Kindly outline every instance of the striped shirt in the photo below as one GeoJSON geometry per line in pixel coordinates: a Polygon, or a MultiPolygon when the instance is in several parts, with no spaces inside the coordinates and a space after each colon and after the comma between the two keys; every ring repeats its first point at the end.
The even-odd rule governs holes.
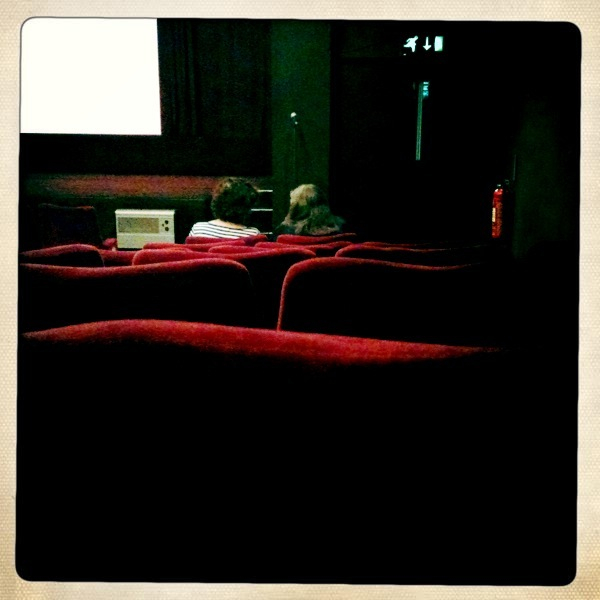
{"type": "Polygon", "coordinates": [[[196,222],[190,231],[189,236],[233,239],[252,236],[259,234],[260,232],[256,227],[246,227],[240,228],[217,224],[213,222],[196,222]]]}

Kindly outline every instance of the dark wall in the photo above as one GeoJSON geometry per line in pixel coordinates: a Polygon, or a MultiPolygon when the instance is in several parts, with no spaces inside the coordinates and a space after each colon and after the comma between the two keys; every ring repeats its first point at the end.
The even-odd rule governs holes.
{"type": "Polygon", "coordinates": [[[190,138],[183,139],[158,136],[57,135],[51,134],[20,134],[20,168],[23,175],[31,173],[61,174],[156,175],[180,175],[217,176],[232,173],[242,176],[264,176],[270,173],[270,150],[260,153],[254,145],[250,152],[247,146],[216,139],[190,138]]]}
{"type": "Polygon", "coordinates": [[[321,21],[275,21],[272,25],[272,108],[273,114],[272,161],[274,222],[279,223],[286,215],[289,205],[289,192],[300,183],[317,183],[328,189],[329,185],[330,121],[330,23],[321,21]],[[293,112],[297,114],[297,126],[290,116],[293,112]]]}
{"type": "Polygon", "coordinates": [[[516,256],[524,256],[538,244],[557,243],[572,250],[576,249],[579,239],[580,179],[581,75],[581,36],[576,27],[566,24],[556,24],[552,26],[537,26],[547,33],[546,44],[535,44],[535,37],[521,61],[520,77],[517,82],[522,100],[516,123],[513,149],[515,160],[515,203],[513,249],[516,256]]]}
{"type": "Polygon", "coordinates": [[[509,180],[515,191],[512,233],[516,238],[506,240],[522,252],[538,238],[576,235],[579,117],[580,37],[577,28],[565,23],[431,22],[336,23],[333,39],[332,132],[332,178],[335,186],[334,203],[365,236],[399,240],[419,238],[490,238],[492,194],[496,184],[509,180]],[[416,33],[421,41],[438,34],[444,36],[444,51],[438,55],[406,51],[401,42],[416,33]],[[417,87],[420,80],[429,82],[429,96],[424,100],[421,157],[415,160],[417,87]],[[554,192],[543,196],[547,205],[542,208],[536,189],[540,180],[554,192]],[[532,236],[531,210],[539,217],[539,233],[532,236]]]}

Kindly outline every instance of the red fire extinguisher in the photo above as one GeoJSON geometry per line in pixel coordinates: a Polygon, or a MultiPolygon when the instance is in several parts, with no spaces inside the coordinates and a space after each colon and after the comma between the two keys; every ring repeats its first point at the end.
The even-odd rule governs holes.
{"type": "Polygon", "coordinates": [[[492,207],[492,238],[500,238],[503,231],[503,214],[504,192],[502,184],[498,184],[493,194],[492,207]]]}

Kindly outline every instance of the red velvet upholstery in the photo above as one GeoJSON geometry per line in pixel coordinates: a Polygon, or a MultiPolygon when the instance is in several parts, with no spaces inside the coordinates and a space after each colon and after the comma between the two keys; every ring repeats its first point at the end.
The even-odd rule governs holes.
{"type": "Polygon", "coordinates": [[[257,248],[258,244],[252,252],[245,249],[238,253],[234,253],[222,246],[218,248],[213,247],[206,255],[211,257],[219,255],[217,250],[223,250],[222,257],[235,260],[245,266],[249,271],[256,293],[260,316],[260,323],[262,327],[275,328],[278,317],[283,282],[289,268],[296,263],[317,257],[315,253],[306,247],[283,246],[276,248],[257,248]]]}
{"type": "Polygon", "coordinates": [[[286,244],[280,243],[276,241],[264,241],[256,243],[255,247],[261,249],[276,250],[280,250],[292,247],[298,247],[302,245],[298,244],[286,244]]]}
{"type": "Polygon", "coordinates": [[[267,241],[269,237],[265,234],[259,234],[255,235],[232,239],[222,238],[217,238],[201,236],[187,236],[185,243],[188,244],[196,244],[211,243],[215,242],[220,243],[227,243],[237,245],[249,245],[251,246],[260,241],[267,241]]]}
{"type": "Polygon", "coordinates": [[[516,335],[514,284],[511,270],[491,265],[432,266],[408,265],[377,260],[333,257],[317,259],[296,265],[289,270],[283,285],[278,328],[284,330],[308,331],[391,339],[400,339],[439,343],[497,345],[512,343],[516,335]]]}
{"type": "Polygon", "coordinates": [[[409,247],[430,247],[430,243],[426,242],[388,242],[380,240],[364,240],[360,242],[354,242],[363,245],[367,246],[384,247],[402,247],[400,248],[409,247]]]}
{"type": "Polygon", "coordinates": [[[316,254],[304,246],[277,245],[277,247],[261,248],[238,245],[219,245],[211,248],[209,252],[198,252],[180,247],[162,248],[145,248],[137,251],[133,264],[148,264],[171,261],[212,259],[219,257],[234,260],[245,266],[249,272],[256,295],[258,315],[258,324],[264,327],[272,328],[276,326],[279,311],[281,292],[284,278],[289,268],[298,262],[316,257],[316,254]]]}
{"type": "Polygon", "coordinates": [[[65,206],[48,203],[41,203],[38,207],[38,224],[40,232],[40,237],[43,247],[47,247],[77,243],[87,244],[102,248],[111,248],[116,247],[116,239],[112,238],[105,240],[101,239],[96,210],[94,206],[65,206]]]}
{"type": "MultiPolygon", "coordinates": [[[[281,292],[284,279],[290,267],[298,263],[315,258],[316,254],[307,248],[289,248],[284,250],[266,251],[238,255],[234,258],[246,267],[249,272],[256,291],[262,326],[272,328],[276,327],[279,311],[281,292]]],[[[233,258],[235,255],[222,255],[233,258]]]]}
{"type": "Polygon", "coordinates": [[[223,241],[212,241],[214,242],[202,243],[193,243],[187,244],[164,242],[152,242],[146,243],[143,247],[143,249],[165,249],[169,248],[193,250],[198,251],[207,252],[211,247],[224,245],[223,241]]]}
{"type": "Polygon", "coordinates": [[[105,266],[129,266],[132,264],[133,258],[137,250],[120,250],[114,249],[110,250],[106,249],[98,249],[103,259],[105,266]]]}
{"type": "Polygon", "coordinates": [[[210,254],[218,253],[223,254],[244,254],[260,252],[266,250],[255,245],[252,246],[240,245],[220,244],[211,246],[208,250],[209,255],[210,254]]]}
{"type": "Polygon", "coordinates": [[[142,249],[137,251],[134,256],[132,261],[132,265],[154,264],[154,263],[169,262],[181,260],[193,260],[198,258],[198,254],[191,250],[180,247],[172,247],[170,248],[142,249]]]}
{"type": "Polygon", "coordinates": [[[45,580],[206,581],[419,584],[465,584],[477,573],[478,581],[493,585],[507,577],[531,580],[575,554],[577,445],[576,378],[565,378],[564,361],[555,353],[459,348],[167,321],[124,321],[87,324],[26,335],[19,340],[18,419],[17,561],[21,577],[33,573],[45,580]]]}
{"type": "Polygon", "coordinates": [[[235,248],[243,248],[246,246],[239,244],[233,244],[218,242],[214,242],[212,243],[195,243],[183,244],[187,249],[192,250],[198,252],[207,252],[214,247],[231,246],[235,248]]]}
{"type": "Polygon", "coordinates": [[[400,242],[396,241],[370,240],[364,240],[359,242],[366,245],[381,246],[394,246],[418,248],[434,248],[438,249],[447,248],[469,247],[482,245],[482,241],[454,240],[445,240],[416,241],[408,241],[400,242]]]}
{"type": "Polygon", "coordinates": [[[215,241],[215,238],[208,237],[202,236],[187,236],[185,242],[186,243],[192,243],[197,244],[210,243],[215,241]]]}
{"type": "Polygon", "coordinates": [[[96,268],[20,264],[19,279],[19,326],[21,331],[37,330],[69,324],[110,319],[145,318],[173,319],[245,325],[255,323],[257,317],[256,298],[248,270],[237,262],[220,258],[143,265],[96,268]]]}
{"type": "Polygon", "coordinates": [[[358,234],[352,232],[342,233],[320,236],[312,236],[289,234],[280,234],[275,240],[280,243],[301,244],[305,244],[310,245],[322,243],[328,243],[340,241],[349,241],[354,242],[358,241],[358,234]]]}
{"type": "Polygon", "coordinates": [[[348,245],[338,250],[335,256],[342,257],[347,257],[383,260],[408,264],[435,265],[455,265],[494,260],[508,260],[510,255],[506,248],[502,248],[498,246],[484,244],[471,246],[438,248],[409,246],[405,245],[374,245],[365,243],[348,245]]]}
{"type": "Polygon", "coordinates": [[[103,267],[104,263],[101,253],[97,247],[87,244],[66,244],[68,245],[55,246],[32,250],[24,251],[19,254],[19,262],[23,263],[46,264],[70,266],[103,267]]]}
{"type": "Polygon", "coordinates": [[[254,244],[247,244],[243,243],[242,239],[230,240],[226,240],[213,238],[211,242],[202,242],[198,243],[194,242],[186,242],[185,244],[162,242],[150,242],[144,245],[143,249],[148,249],[175,248],[193,250],[206,252],[215,247],[223,247],[232,248],[232,252],[244,251],[247,248],[251,249],[254,248],[254,244]]]}
{"type": "Polygon", "coordinates": [[[187,245],[183,244],[174,242],[148,242],[143,245],[142,249],[157,249],[174,248],[185,249],[187,245]]]}
{"type": "Polygon", "coordinates": [[[308,249],[315,253],[316,256],[323,257],[334,256],[339,249],[351,244],[351,241],[338,240],[340,241],[325,242],[310,244],[298,244],[291,242],[286,242],[282,243],[278,241],[274,242],[258,242],[255,247],[260,249],[267,248],[299,247],[308,249]]]}
{"type": "Polygon", "coordinates": [[[276,325],[279,311],[281,291],[285,275],[290,267],[298,262],[316,257],[315,253],[304,246],[278,245],[262,247],[267,242],[261,242],[255,246],[249,247],[242,245],[220,245],[211,247],[209,252],[197,252],[179,247],[139,250],[134,260],[138,264],[145,264],[173,260],[211,259],[217,256],[237,261],[248,269],[256,294],[259,317],[259,325],[273,329],[276,325]]]}

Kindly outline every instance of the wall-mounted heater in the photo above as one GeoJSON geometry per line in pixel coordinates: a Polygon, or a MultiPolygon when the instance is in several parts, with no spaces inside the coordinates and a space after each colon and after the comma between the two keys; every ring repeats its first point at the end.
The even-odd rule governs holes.
{"type": "Polygon", "coordinates": [[[115,211],[116,217],[117,244],[119,249],[138,249],[150,242],[174,242],[174,210],[150,209],[118,209],[115,211]]]}

